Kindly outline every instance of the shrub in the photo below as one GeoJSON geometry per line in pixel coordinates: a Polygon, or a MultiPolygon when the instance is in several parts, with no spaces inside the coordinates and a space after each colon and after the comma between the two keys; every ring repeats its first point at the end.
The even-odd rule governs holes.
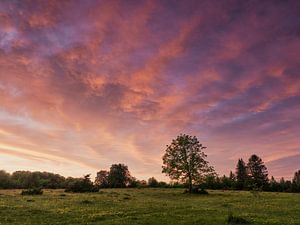
{"type": "Polygon", "coordinates": [[[21,195],[42,195],[43,193],[43,192],[42,188],[30,188],[32,189],[22,190],[21,195]]]}
{"type": "Polygon", "coordinates": [[[83,193],[88,192],[97,192],[99,191],[99,187],[94,185],[90,180],[90,175],[87,175],[83,178],[77,179],[73,182],[69,184],[68,185],[65,190],[65,192],[83,193]]]}
{"type": "Polygon", "coordinates": [[[158,183],[158,187],[165,188],[169,187],[167,186],[169,185],[165,182],[161,181],[158,183]]]}
{"type": "Polygon", "coordinates": [[[152,177],[148,179],[148,186],[151,187],[158,187],[158,183],[159,184],[157,180],[153,177],[152,177]]]}

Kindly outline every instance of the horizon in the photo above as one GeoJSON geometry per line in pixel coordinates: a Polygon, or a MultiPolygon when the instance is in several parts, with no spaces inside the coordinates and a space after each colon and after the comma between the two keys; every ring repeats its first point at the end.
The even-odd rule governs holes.
{"type": "Polygon", "coordinates": [[[235,170],[238,159],[242,157],[246,164],[251,154],[257,154],[266,164],[270,177],[291,179],[296,171],[300,169],[300,66],[299,1],[231,1],[227,2],[211,1],[92,1],[0,1],[0,168],[9,172],[20,170],[45,171],[76,177],[109,169],[113,163],[125,163],[134,177],[147,180],[150,176],[163,181],[169,180],[161,171],[163,155],[167,145],[182,132],[196,137],[205,147],[209,162],[220,176],[235,170]]]}

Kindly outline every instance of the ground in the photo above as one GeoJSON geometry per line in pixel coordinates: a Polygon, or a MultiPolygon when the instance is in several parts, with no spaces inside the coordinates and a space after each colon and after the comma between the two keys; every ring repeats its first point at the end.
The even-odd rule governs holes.
{"type": "Polygon", "coordinates": [[[261,225],[265,224],[272,225],[300,225],[300,194],[292,193],[254,193],[243,191],[209,191],[209,195],[195,195],[183,194],[183,189],[156,189],[146,188],[144,189],[106,189],[102,190],[98,193],[78,194],[64,193],[63,190],[45,190],[43,195],[39,196],[24,196],[20,195],[21,190],[0,190],[0,224],[26,224],[31,225],[40,224],[47,224],[51,225],[60,224],[142,224],[156,225],[154,224],[173,225],[177,224],[218,225],[227,224],[227,219],[230,212],[236,217],[244,219],[249,224],[254,224],[261,225]]]}

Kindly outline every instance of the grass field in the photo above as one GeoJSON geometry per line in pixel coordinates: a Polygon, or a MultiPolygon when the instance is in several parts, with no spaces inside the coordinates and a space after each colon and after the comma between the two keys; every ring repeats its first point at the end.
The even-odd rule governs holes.
{"type": "Polygon", "coordinates": [[[76,194],[64,193],[63,190],[46,190],[42,196],[24,196],[20,195],[20,190],[0,190],[0,224],[52,224],[152,224],[195,224],[218,225],[227,224],[227,218],[230,211],[237,217],[241,217],[249,222],[248,224],[257,224],[300,225],[300,194],[284,193],[261,193],[258,195],[248,192],[228,191],[209,191],[210,195],[195,195],[183,194],[183,189],[147,189],[107,189],[103,190],[98,193],[76,194]]]}

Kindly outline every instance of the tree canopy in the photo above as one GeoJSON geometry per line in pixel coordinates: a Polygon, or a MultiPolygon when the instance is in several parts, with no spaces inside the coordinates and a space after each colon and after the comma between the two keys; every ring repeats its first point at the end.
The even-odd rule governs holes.
{"type": "Polygon", "coordinates": [[[188,183],[189,187],[189,192],[192,192],[192,188],[194,184],[200,184],[203,180],[205,176],[209,174],[214,172],[213,166],[212,168],[206,160],[207,155],[202,151],[205,147],[199,142],[196,136],[192,136],[184,134],[181,134],[168,145],[165,153],[163,157],[163,163],[162,172],[167,174],[171,179],[180,180],[188,183]]]}
{"type": "Polygon", "coordinates": [[[264,163],[261,158],[254,154],[249,158],[247,166],[248,171],[248,175],[250,183],[252,186],[256,186],[258,188],[265,188],[268,183],[268,172],[266,167],[264,164],[264,163]]]}
{"type": "Polygon", "coordinates": [[[236,175],[237,189],[243,189],[245,187],[247,179],[247,168],[245,163],[242,158],[240,160],[239,158],[236,168],[236,175]]]}
{"type": "Polygon", "coordinates": [[[123,164],[113,164],[110,169],[108,177],[109,186],[115,188],[121,188],[125,187],[130,183],[131,177],[130,173],[127,166],[123,164]]]}

